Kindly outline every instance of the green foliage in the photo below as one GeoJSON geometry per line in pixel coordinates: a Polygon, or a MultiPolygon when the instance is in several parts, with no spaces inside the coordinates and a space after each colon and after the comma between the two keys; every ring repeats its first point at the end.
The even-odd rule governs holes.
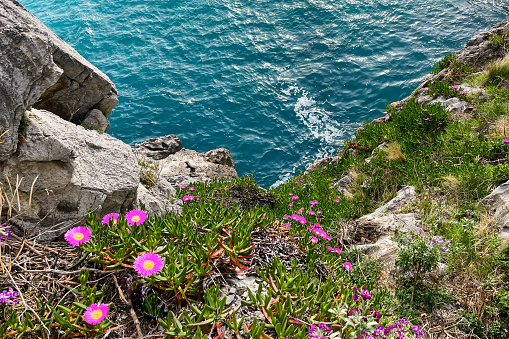
{"type": "Polygon", "coordinates": [[[469,101],[468,97],[464,94],[460,93],[464,90],[458,86],[457,86],[452,83],[446,82],[434,82],[430,84],[429,89],[427,93],[428,94],[434,97],[442,96],[451,97],[457,97],[465,101],[469,101]],[[456,86],[458,88],[453,88],[456,86]]]}
{"type": "Polygon", "coordinates": [[[159,164],[155,163],[154,164],[146,163],[146,162],[139,159],[137,161],[139,166],[141,167],[140,174],[139,172],[140,181],[146,188],[150,188],[156,185],[159,179],[158,176],[158,172],[159,164]]]}
{"type": "Polygon", "coordinates": [[[86,122],[85,121],[81,121],[80,124],[85,130],[92,130],[96,131],[100,134],[103,134],[104,132],[101,128],[94,126],[90,125],[86,122]]]}
{"type": "Polygon", "coordinates": [[[430,73],[435,75],[439,73],[444,69],[450,65],[453,60],[455,60],[456,56],[455,53],[452,53],[445,55],[439,62],[435,64],[435,67],[430,73]]]}
{"type": "Polygon", "coordinates": [[[484,83],[485,86],[492,86],[501,87],[508,83],[509,77],[509,57],[505,57],[505,58],[499,61],[490,64],[487,69],[487,76],[484,83]]]}
{"type": "Polygon", "coordinates": [[[484,328],[484,324],[483,323],[479,318],[477,314],[471,313],[466,313],[463,317],[462,321],[460,324],[460,329],[466,333],[471,333],[479,337],[483,337],[484,328]]]}
{"type": "Polygon", "coordinates": [[[507,32],[503,32],[505,33],[502,35],[498,35],[496,34],[489,37],[489,41],[492,46],[496,48],[503,47],[506,43],[506,38],[507,32]]]}

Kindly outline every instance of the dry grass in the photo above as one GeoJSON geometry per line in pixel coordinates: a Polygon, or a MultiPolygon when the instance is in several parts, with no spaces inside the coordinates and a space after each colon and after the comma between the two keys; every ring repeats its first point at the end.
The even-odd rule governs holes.
{"type": "Polygon", "coordinates": [[[394,142],[390,143],[386,151],[386,159],[390,161],[392,161],[401,162],[405,160],[405,157],[401,150],[401,145],[397,142],[394,142]]]}

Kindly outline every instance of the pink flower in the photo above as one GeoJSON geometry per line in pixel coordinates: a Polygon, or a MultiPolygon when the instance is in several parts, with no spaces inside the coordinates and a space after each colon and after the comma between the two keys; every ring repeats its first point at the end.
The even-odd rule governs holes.
{"type": "Polygon", "coordinates": [[[302,213],[304,211],[302,209],[298,209],[298,213],[302,213]]]}
{"type": "Polygon", "coordinates": [[[315,213],[320,214],[322,214],[322,212],[323,211],[319,210],[315,213]]]}
{"type": "Polygon", "coordinates": [[[504,139],[504,143],[509,143],[509,139],[504,139]]]}
{"type": "Polygon", "coordinates": [[[137,225],[141,225],[146,219],[147,215],[144,211],[140,210],[134,210],[127,212],[125,215],[126,220],[129,226],[137,225]]]}
{"type": "Polygon", "coordinates": [[[289,207],[293,207],[293,204],[291,203],[289,203],[289,207]]]}
{"type": "Polygon", "coordinates": [[[161,271],[163,267],[163,259],[158,255],[154,253],[142,253],[139,257],[135,259],[133,266],[135,271],[144,278],[151,276],[161,271]]]}
{"type": "Polygon", "coordinates": [[[454,85],[453,87],[452,85],[452,88],[457,89],[459,89],[459,86],[458,85],[454,85]]]}
{"type": "Polygon", "coordinates": [[[315,212],[311,210],[312,211],[309,211],[310,216],[311,215],[314,215],[315,213],[315,212]]]}
{"type": "Polygon", "coordinates": [[[285,220],[287,220],[291,217],[289,215],[285,215],[283,218],[285,220]]]}
{"type": "Polygon", "coordinates": [[[427,111],[427,109],[424,109],[424,111],[427,111]]]}
{"type": "Polygon", "coordinates": [[[209,183],[207,186],[206,184],[206,187],[210,187],[209,183]]]}
{"type": "Polygon", "coordinates": [[[334,202],[339,203],[341,201],[339,199],[335,199],[334,202]]]}
{"type": "Polygon", "coordinates": [[[180,188],[182,189],[186,188],[186,185],[181,185],[180,188]]]}
{"type": "Polygon", "coordinates": [[[292,196],[293,194],[294,193],[289,193],[289,196],[292,196]]]}
{"type": "Polygon", "coordinates": [[[266,214],[265,212],[262,218],[262,220],[264,220],[266,216],[266,214]]]}
{"type": "Polygon", "coordinates": [[[193,187],[189,187],[190,192],[191,191],[194,191],[196,189],[193,187]]]}
{"type": "Polygon", "coordinates": [[[327,249],[329,251],[333,251],[333,248],[330,246],[328,246],[327,249]]]}
{"type": "Polygon", "coordinates": [[[189,201],[193,201],[195,197],[193,196],[184,196],[183,199],[184,202],[189,201]]]}
{"type": "Polygon", "coordinates": [[[460,94],[466,94],[466,91],[460,91],[460,94]]]}
{"type": "Polygon", "coordinates": [[[315,243],[319,242],[317,241],[319,240],[315,237],[312,237],[310,241],[310,242],[315,243]]]}
{"type": "Polygon", "coordinates": [[[343,265],[344,268],[349,271],[352,270],[352,264],[349,262],[345,262],[343,265]]]}
{"type": "Polygon", "coordinates": [[[431,119],[427,118],[425,120],[429,121],[431,119]]]}
{"type": "MultiPolygon", "coordinates": [[[[334,251],[339,254],[341,253],[341,249],[337,248],[334,248],[334,251]]],[[[351,267],[351,264],[350,265],[351,267]]]]}
{"type": "Polygon", "coordinates": [[[95,325],[99,323],[106,318],[107,314],[108,314],[109,308],[107,304],[91,304],[86,310],[84,314],[84,317],[86,322],[91,325],[95,325]]]}
{"type": "Polygon", "coordinates": [[[300,217],[300,223],[302,224],[306,224],[306,221],[305,217],[300,217]]]}
{"type": "Polygon", "coordinates": [[[102,220],[102,224],[107,225],[105,224],[109,224],[111,218],[112,220],[113,218],[113,225],[116,225],[119,215],[118,213],[110,213],[106,215],[105,215],[102,220]]]}
{"type": "Polygon", "coordinates": [[[64,236],[65,240],[69,242],[72,247],[74,247],[82,244],[85,243],[89,240],[91,236],[91,232],[88,228],[83,226],[78,226],[80,227],[75,227],[67,231],[65,235],[64,236]]]}

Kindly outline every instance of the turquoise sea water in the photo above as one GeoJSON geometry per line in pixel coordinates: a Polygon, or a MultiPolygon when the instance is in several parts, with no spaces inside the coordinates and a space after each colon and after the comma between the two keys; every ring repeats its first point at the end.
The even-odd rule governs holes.
{"type": "Polygon", "coordinates": [[[302,170],[318,158],[331,155],[365,120],[382,116],[386,103],[398,100],[410,94],[438,60],[446,54],[463,47],[470,37],[509,17],[509,1],[424,0],[411,2],[402,0],[276,0],[222,0],[122,0],[20,0],[22,4],[59,36],[110,77],[117,86],[120,102],[110,117],[112,125],[109,133],[131,145],[150,137],[171,134],[179,135],[185,148],[203,151],[225,146],[232,152],[239,175],[254,172],[259,183],[266,187],[283,181],[302,170]]]}

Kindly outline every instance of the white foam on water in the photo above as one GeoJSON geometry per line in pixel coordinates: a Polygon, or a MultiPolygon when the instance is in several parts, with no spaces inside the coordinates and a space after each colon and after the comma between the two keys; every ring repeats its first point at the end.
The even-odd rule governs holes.
{"type": "Polygon", "coordinates": [[[321,143],[326,143],[332,145],[338,145],[343,138],[345,130],[341,123],[333,119],[332,113],[319,106],[317,102],[311,97],[307,91],[302,91],[302,96],[298,98],[294,108],[294,110],[298,118],[302,121],[309,131],[315,138],[319,139],[321,143]]]}

